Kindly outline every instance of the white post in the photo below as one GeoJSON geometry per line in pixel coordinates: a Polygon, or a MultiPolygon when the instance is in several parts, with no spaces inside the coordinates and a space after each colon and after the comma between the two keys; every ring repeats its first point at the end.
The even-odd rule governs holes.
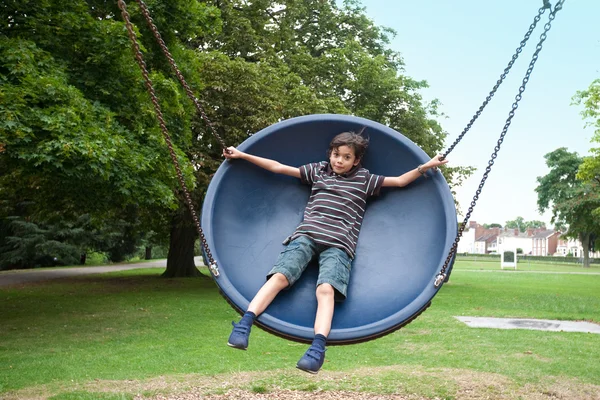
{"type": "Polygon", "coordinates": [[[501,269],[502,269],[506,268],[504,267],[517,269],[517,251],[515,248],[514,251],[506,251],[502,250],[501,253],[501,269]],[[506,255],[511,255],[509,254],[511,253],[514,255],[511,257],[509,256],[509,260],[506,260],[506,255]],[[511,260],[512,257],[512,261],[511,260]]]}

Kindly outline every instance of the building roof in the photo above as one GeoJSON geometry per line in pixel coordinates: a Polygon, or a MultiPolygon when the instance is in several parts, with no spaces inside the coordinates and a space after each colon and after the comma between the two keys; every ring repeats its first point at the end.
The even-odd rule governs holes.
{"type": "Polygon", "coordinates": [[[551,229],[542,229],[538,230],[538,229],[534,230],[531,234],[527,232],[519,232],[516,236],[514,228],[513,229],[505,230],[500,233],[499,237],[522,238],[526,239],[529,238],[547,238],[558,232],[551,229]]]}
{"type": "Polygon", "coordinates": [[[498,236],[498,234],[496,233],[487,233],[485,234],[484,234],[475,239],[476,242],[482,242],[480,241],[489,242],[494,241],[498,236]]]}
{"type": "Polygon", "coordinates": [[[507,231],[503,231],[498,235],[501,237],[521,238],[525,238],[525,239],[534,237],[529,235],[528,236],[527,232],[519,232],[516,236],[513,229],[511,229],[507,231]]]}
{"type": "Polygon", "coordinates": [[[544,230],[542,231],[537,232],[531,237],[536,238],[547,238],[558,232],[551,230],[544,230]]]}

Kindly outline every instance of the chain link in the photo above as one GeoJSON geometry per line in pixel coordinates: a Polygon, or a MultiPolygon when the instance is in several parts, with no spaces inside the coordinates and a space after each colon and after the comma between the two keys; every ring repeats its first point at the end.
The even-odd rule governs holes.
{"type": "Polygon", "coordinates": [[[519,56],[536,27],[542,16],[546,10],[546,6],[539,8],[538,12],[521,42],[519,47],[516,50],[511,59],[498,80],[486,98],[472,118],[454,142],[443,154],[444,160],[450,152],[451,153],[456,146],[470,129],[474,123],[479,117],[487,105],[491,100],[499,87],[509,73],[513,65],[519,56]]]}
{"type": "MultiPolygon", "coordinates": [[[[219,277],[219,272],[218,267],[213,257],[208,245],[188,189],[182,174],[181,168],[170,137],[162,112],[158,99],[151,80],[135,33],[127,11],[125,2],[122,0],[118,0],[118,5],[126,25],[127,30],[135,55],[136,60],[141,70],[145,83],[145,85],[150,95],[161,130],[165,141],[168,147],[170,155],[175,167],[179,183],[184,193],[185,200],[193,219],[201,240],[202,245],[209,262],[209,268],[214,277],[219,277]]],[[[187,86],[186,90],[190,89],[187,86]]]]}
{"type": "Polygon", "coordinates": [[[194,94],[177,65],[169,50],[161,36],[149,13],[147,6],[142,0],[136,0],[140,8],[145,19],[162,51],[181,84],[184,88],[188,98],[192,101],[201,117],[210,130],[212,134],[218,141],[224,151],[227,147],[224,140],[217,132],[212,123],[207,116],[203,106],[194,94]]]}
{"type": "Polygon", "coordinates": [[[446,278],[446,270],[457,250],[458,243],[468,222],[490,172],[511,123],[530,77],[536,62],[542,49],[543,44],[547,37],[547,34],[551,27],[551,23],[555,18],[557,12],[561,10],[565,0],[559,0],[549,15],[549,20],[544,26],[544,30],[537,45],[527,70],[517,94],[502,131],[484,173],[481,181],[468,210],[463,222],[459,228],[456,237],[443,266],[438,274],[434,283],[435,287],[439,287],[446,278]]]}

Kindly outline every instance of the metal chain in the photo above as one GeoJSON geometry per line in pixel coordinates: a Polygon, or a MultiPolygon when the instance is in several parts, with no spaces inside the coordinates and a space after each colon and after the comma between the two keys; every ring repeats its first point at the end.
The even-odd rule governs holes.
{"type": "Polygon", "coordinates": [[[454,142],[443,154],[443,158],[445,159],[449,153],[453,151],[456,146],[470,129],[474,123],[479,117],[484,109],[490,101],[510,71],[513,65],[519,56],[537,25],[547,8],[550,8],[548,0],[545,0],[544,6],[539,9],[537,14],[534,19],[519,46],[516,50],[507,66],[494,86],[486,98],[472,118],[454,142]]]}
{"type": "Polygon", "coordinates": [[[524,78],[516,96],[510,112],[487,166],[480,183],[461,226],[460,226],[456,237],[443,266],[438,274],[434,283],[435,287],[439,287],[446,278],[446,271],[457,249],[458,243],[469,220],[484,185],[487,179],[499,151],[502,143],[514,116],[520,100],[528,82],[536,62],[542,49],[543,44],[547,37],[547,34],[551,27],[551,23],[555,18],[556,13],[561,10],[565,0],[559,0],[549,15],[549,20],[544,26],[544,31],[540,36],[540,40],[537,45],[524,78]]]}
{"type": "Polygon", "coordinates": [[[227,147],[224,140],[216,131],[212,123],[208,118],[204,109],[204,108],[200,102],[195,96],[178,67],[175,61],[160,34],[150,15],[146,4],[141,0],[136,0],[141,9],[143,15],[163,53],[166,57],[173,70],[182,86],[183,86],[188,97],[194,104],[198,113],[199,113],[206,124],[209,128],[212,134],[218,141],[224,151],[227,147]]]}
{"type": "Polygon", "coordinates": [[[118,5],[121,11],[135,55],[136,60],[141,70],[145,83],[145,85],[150,95],[155,111],[164,139],[167,144],[171,158],[175,167],[179,183],[184,193],[185,200],[193,219],[201,240],[202,245],[209,262],[209,268],[214,277],[219,277],[219,272],[218,267],[207,244],[206,238],[200,225],[198,216],[192,202],[190,194],[182,174],[181,168],[174,150],[170,135],[167,129],[160,105],[146,66],[138,41],[131,22],[129,14],[126,9],[126,3],[122,0],[118,0],[118,5]]]}

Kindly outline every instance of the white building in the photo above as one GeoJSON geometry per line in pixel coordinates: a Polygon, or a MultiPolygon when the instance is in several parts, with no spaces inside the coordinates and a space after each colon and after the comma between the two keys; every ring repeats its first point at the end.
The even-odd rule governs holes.
{"type": "Polygon", "coordinates": [[[476,230],[476,226],[471,226],[472,223],[477,224],[474,222],[470,222],[468,227],[464,230],[457,246],[457,253],[469,253],[471,254],[476,253],[475,248],[476,230]]]}
{"type": "MultiPolygon", "coordinates": [[[[571,254],[576,257],[581,257],[582,251],[582,247],[580,242],[574,239],[564,240],[559,240],[561,232],[542,228],[534,229],[530,228],[525,232],[521,232],[517,229],[509,228],[485,228],[474,221],[470,221],[468,227],[464,230],[457,249],[459,253],[481,254],[498,253],[505,251],[515,251],[519,249],[525,254],[540,256],[557,255],[565,256],[571,254]]],[[[590,257],[600,258],[600,252],[590,253],[590,257]]]]}
{"type": "MultiPolygon", "coordinates": [[[[556,256],[566,256],[570,254],[574,257],[578,258],[583,257],[583,248],[582,244],[579,239],[569,238],[558,238],[558,243],[556,251],[554,254],[556,256]]],[[[589,257],[592,258],[600,258],[600,251],[591,252],[590,250],[589,257]]],[[[596,248],[599,246],[595,246],[596,248]]]]}
{"type": "Polygon", "coordinates": [[[533,243],[531,233],[533,232],[527,232],[521,233],[517,228],[513,229],[506,229],[499,234],[497,240],[498,252],[509,251],[517,251],[517,249],[521,249],[523,254],[531,254],[533,246],[533,243]]]}

